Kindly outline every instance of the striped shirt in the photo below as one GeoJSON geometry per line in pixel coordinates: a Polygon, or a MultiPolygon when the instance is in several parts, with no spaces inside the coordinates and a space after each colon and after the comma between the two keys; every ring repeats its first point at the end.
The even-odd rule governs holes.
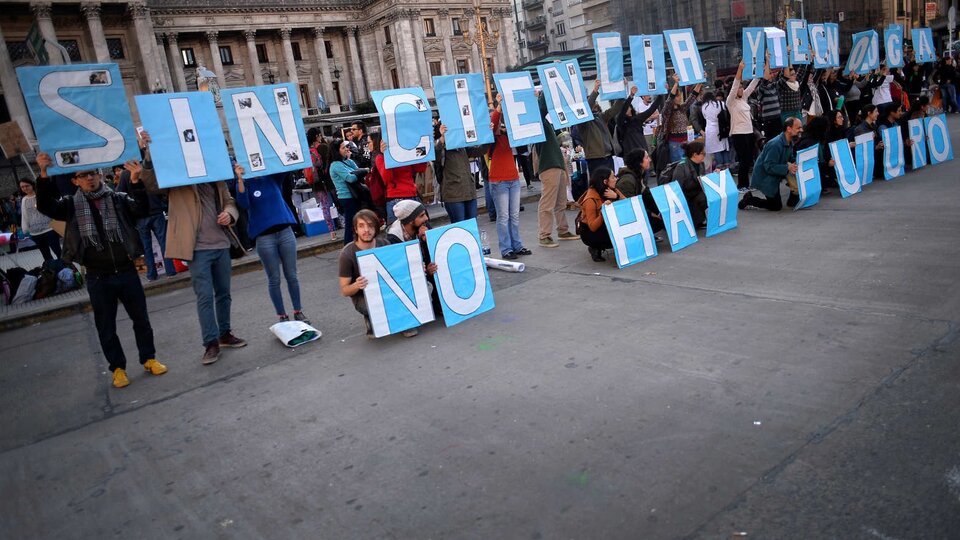
{"type": "Polygon", "coordinates": [[[776,82],[773,82],[762,79],[758,91],[762,109],[762,118],[768,119],[773,118],[780,119],[781,110],[779,100],[779,95],[776,82]]]}

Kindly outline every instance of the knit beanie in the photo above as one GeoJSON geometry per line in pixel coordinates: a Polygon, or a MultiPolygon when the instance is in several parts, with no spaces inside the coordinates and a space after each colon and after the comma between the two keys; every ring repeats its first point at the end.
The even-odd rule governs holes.
{"type": "Polygon", "coordinates": [[[394,214],[398,220],[400,220],[402,224],[407,224],[413,221],[422,213],[426,212],[426,208],[419,201],[406,199],[397,202],[393,208],[394,214]]]}

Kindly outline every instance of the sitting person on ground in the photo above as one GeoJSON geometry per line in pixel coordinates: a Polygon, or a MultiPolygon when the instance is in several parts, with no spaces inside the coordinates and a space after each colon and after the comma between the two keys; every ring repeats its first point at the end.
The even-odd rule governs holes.
{"type": "Polygon", "coordinates": [[[591,173],[589,187],[580,200],[581,218],[578,231],[580,238],[587,247],[592,259],[597,262],[605,262],[604,251],[613,248],[612,242],[604,222],[602,207],[615,201],[626,198],[616,187],[618,180],[611,169],[599,167],[591,173]]]}
{"type": "Polygon", "coordinates": [[[697,228],[703,228],[706,224],[707,200],[699,179],[704,173],[704,163],[706,156],[705,145],[700,139],[681,144],[684,158],[673,170],[669,181],[677,181],[681,187],[689,208],[694,223],[697,228]]]}
{"type": "Polygon", "coordinates": [[[625,166],[618,171],[618,180],[615,186],[625,198],[640,196],[644,205],[651,227],[655,233],[664,229],[662,217],[649,189],[646,180],[648,172],[652,166],[652,160],[650,154],[645,150],[637,148],[628,153],[625,158],[625,166]]]}
{"type": "Polygon", "coordinates": [[[751,192],[745,193],[737,207],[742,210],[752,206],[758,208],[764,208],[771,211],[780,211],[783,207],[783,202],[780,193],[780,185],[786,178],[788,174],[796,174],[797,168],[795,161],[795,149],[794,145],[799,139],[803,130],[801,121],[794,117],[787,117],[784,123],[784,131],[766,143],[757,160],[751,178],[751,186],[760,191],[766,198],[758,198],[751,192]]]}

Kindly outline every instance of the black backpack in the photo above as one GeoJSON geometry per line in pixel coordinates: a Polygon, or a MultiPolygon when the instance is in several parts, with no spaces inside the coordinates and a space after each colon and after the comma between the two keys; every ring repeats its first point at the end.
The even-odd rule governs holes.
{"type": "Polygon", "coordinates": [[[718,122],[719,130],[718,139],[722,140],[728,138],[730,134],[732,121],[730,113],[723,101],[719,101],[720,107],[721,109],[718,115],[718,122]]]}
{"type": "Polygon", "coordinates": [[[658,186],[664,185],[673,181],[672,177],[676,168],[683,160],[679,160],[668,164],[659,173],[657,178],[658,186]]]}

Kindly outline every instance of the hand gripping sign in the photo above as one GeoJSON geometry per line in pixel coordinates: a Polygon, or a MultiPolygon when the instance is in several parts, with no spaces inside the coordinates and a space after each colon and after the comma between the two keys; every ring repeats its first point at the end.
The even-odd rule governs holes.
{"type": "Polygon", "coordinates": [[[799,197],[799,201],[794,208],[795,211],[813,206],[818,203],[821,192],[821,180],[818,162],[819,149],[819,145],[814,145],[798,151],[796,159],[797,167],[796,177],[799,197]]]}
{"type": "Polygon", "coordinates": [[[310,156],[298,100],[298,93],[291,83],[273,85],[228,89],[221,91],[224,114],[238,163],[244,167],[246,177],[251,178],[283,172],[301,170],[311,165],[310,156]]]}
{"type": "Polygon", "coordinates": [[[490,125],[490,114],[484,93],[484,82],[482,74],[461,74],[446,76],[434,76],[433,81],[440,120],[447,128],[445,135],[445,147],[450,150],[493,143],[494,135],[490,125]]]}
{"type": "Polygon", "coordinates": [[[370,92],[379,113],[382,137],[387,147],[384,154],[385,166],[391,168],[434,161],[435,153],[432,137],[433,132],[432,117],[426,96],[421,87],[370,92]]]}
{"type": "Polygon", "coordinates": [[[429,230],[425,235],[431,259],[437,264],[437,271],[434,278],[438,291],[445,323],[449,327],[491,310],[495,307],[493,294],[482,250],[478,225],[476,219],[472,219],[429,230]]]}
{"type": "Polygon", "coordinates": [[[431,296],[424,270],[422,254],[418,239],[407,242],[357,252],[357,258],[360,274],[368,279],[368,285],[363,291],[367,305],[370,321],[375,337],[385,336],[420,326],[435,319],[431,301],[431,296]]]}
{"type": "Polygon", "coordinates": [[[585,88],[578,62],[574,60],[538,66],[538,72],[543,90],[550,120],[553,126],[557,129],[568,127],[593,120],[593,114],[587,102],[585,88]]]}
{"type": "Polygon", "coordinates": [[[40,149],[51,154],[54,164],[47,170],[50,175],[63,174],[105,167],[140,157],[137,139],[121,75],[116,64],[79,64],[17,68],[16,72],[31,119],[40,149]]]}
{"type": "Polygon", "coordinates": [[[657,255],[657,250],[653,231],[644,205],[639,195],[627,199],[619,200],[601,207],[604,223],[612,242],[617,262],[619,268],[623,268],[651,258],[657,255]]]}
{"type": "Polygon", "coordinates": [[[651,193],[660,211],[672,251],[675,252],[697,242],[695,227],[686,200],[678,182],[674,181],[664,185],[652,188],[651,193]]]}
{"type": "Polygon", "coordinates": [[[151,155],[157,157],[153,162],[159,186],[165,188],[229,179],[234,175],[213,96],[210,92],[187,92],[139,95],[134,97],[143,126],[151,137],[151,155]]]}

